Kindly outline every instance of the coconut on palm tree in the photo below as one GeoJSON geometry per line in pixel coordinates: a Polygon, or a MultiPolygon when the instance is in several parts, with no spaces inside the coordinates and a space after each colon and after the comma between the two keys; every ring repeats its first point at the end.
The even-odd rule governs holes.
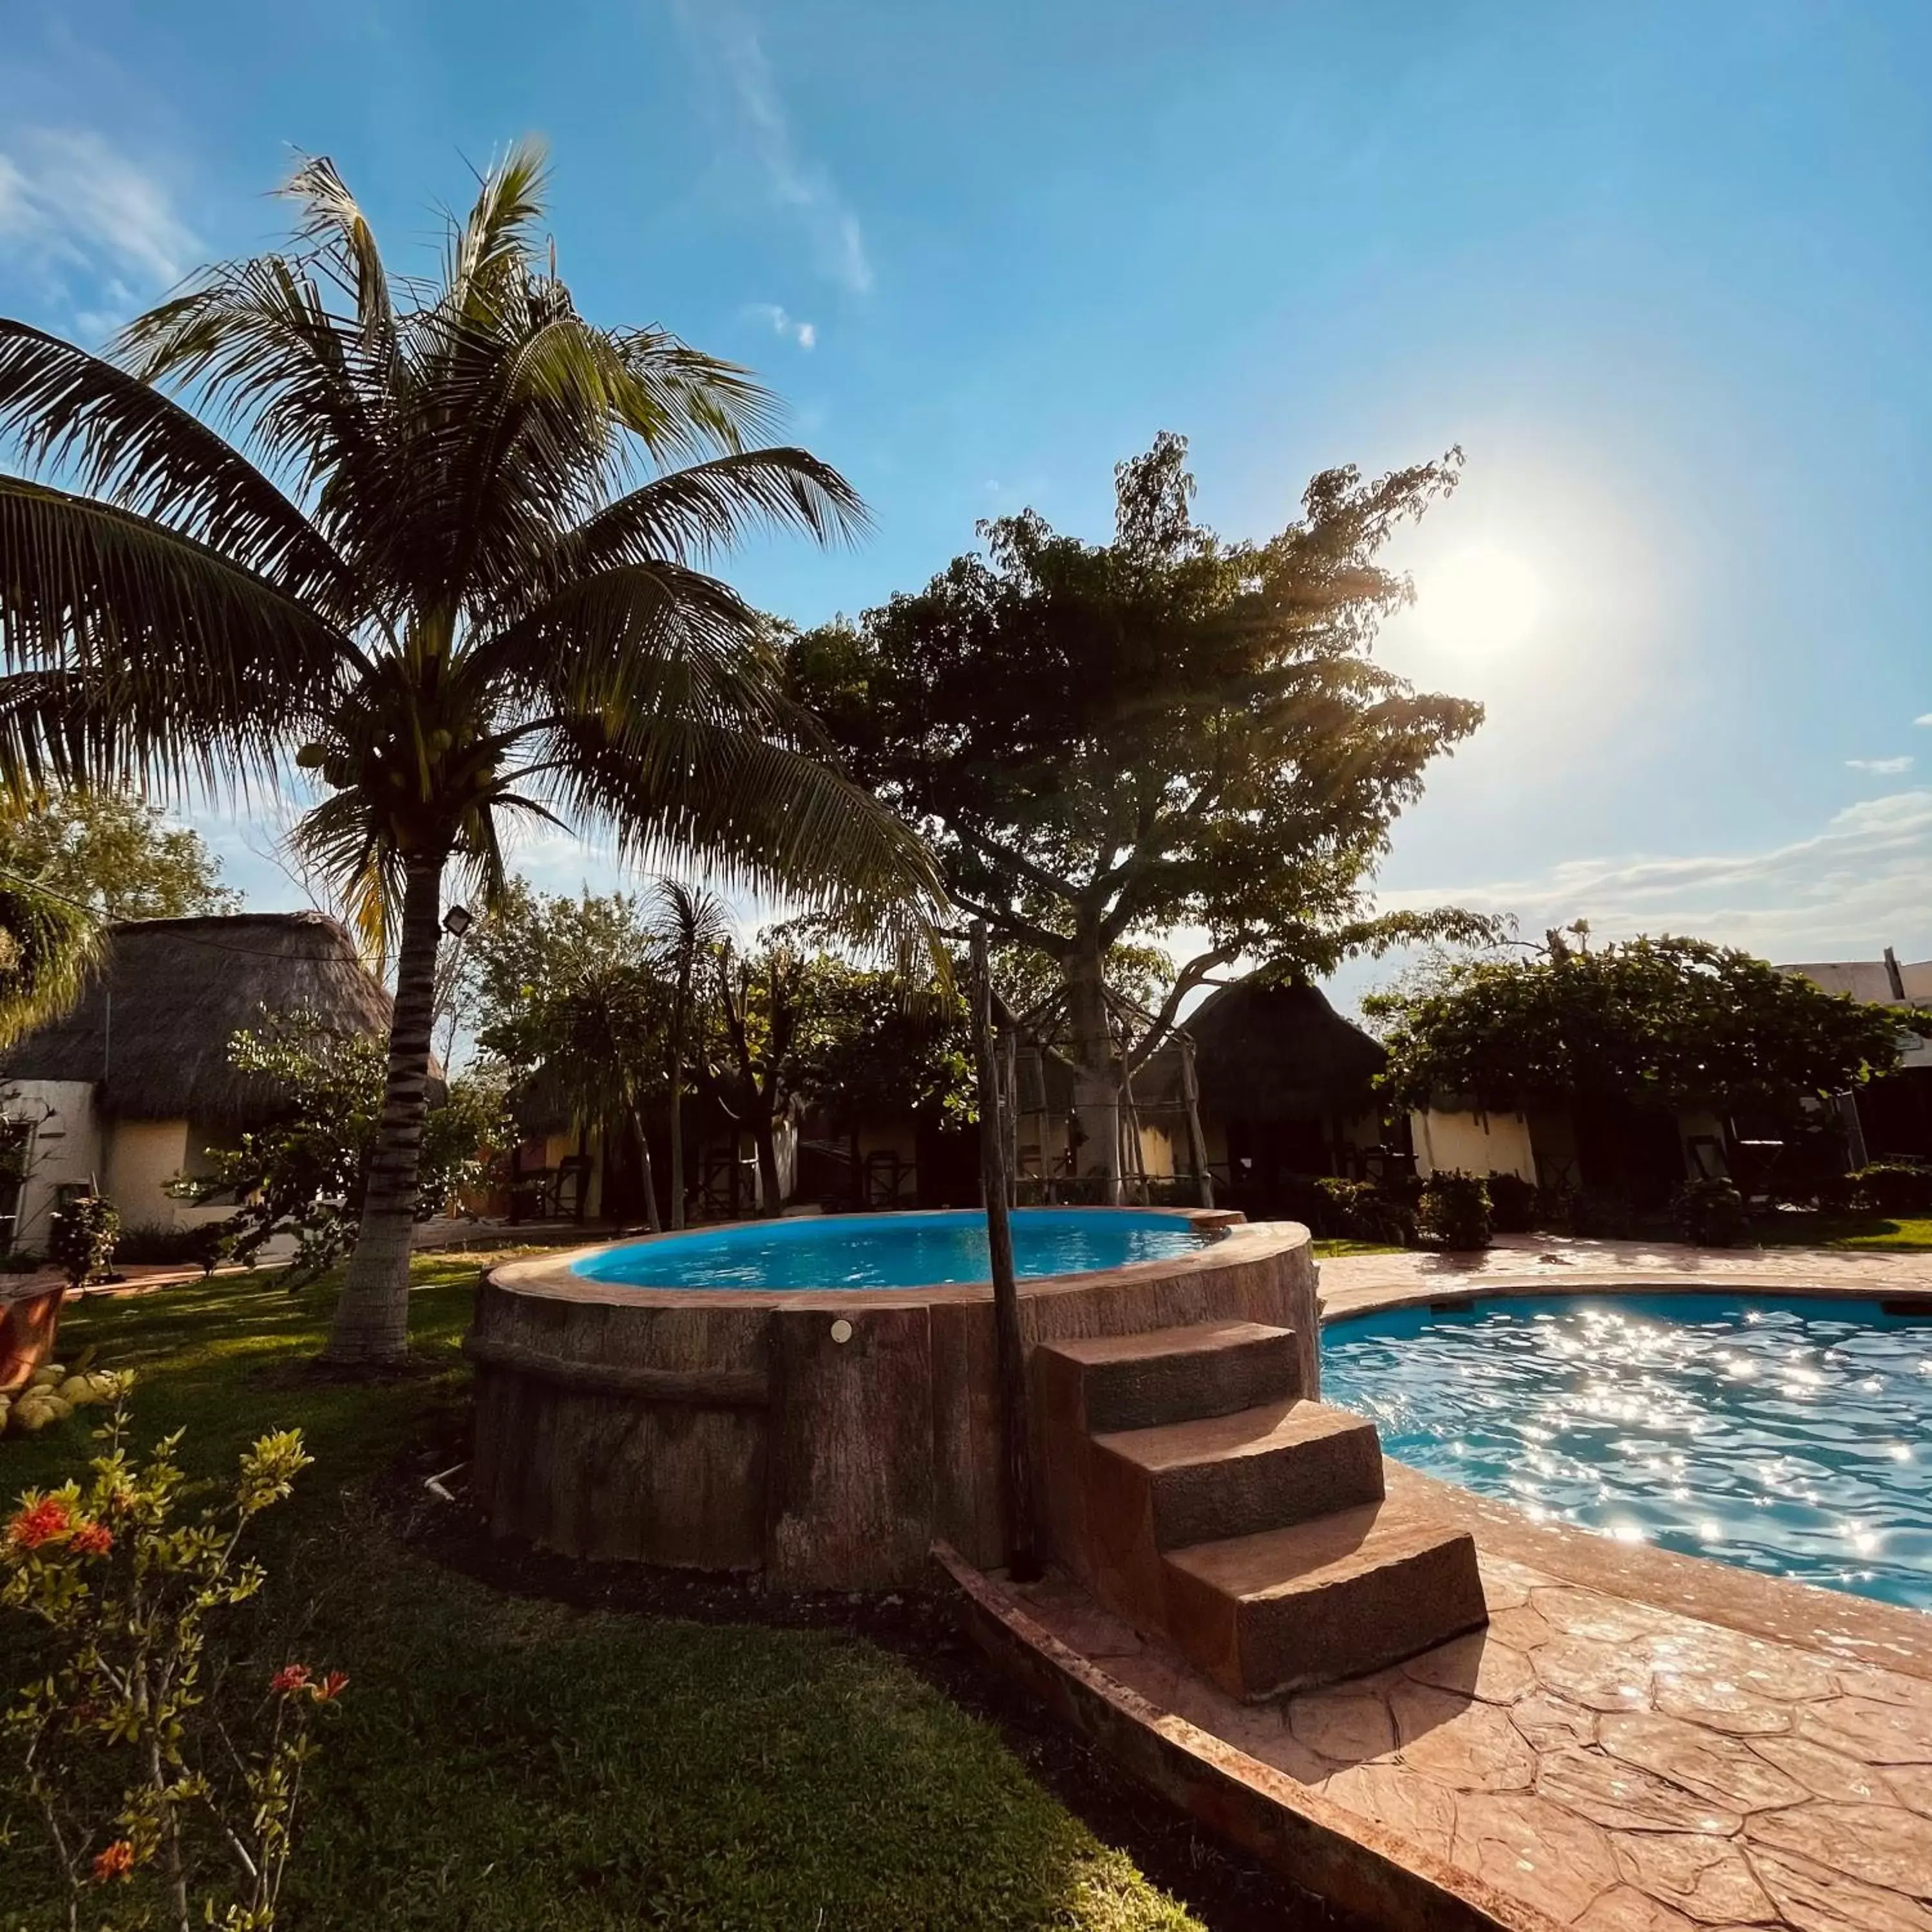
{"type": "Polygon", "coordinates": [[[0,424],[32,477],[0,474],[0,772],[16,792],[46,782],[128,782],[219,794],[289,784],[300,766],[314,796],[293,836],[395,944],[396,992],[382,1130],[328,1352],[343,1361],[394,1359],[406,1346],[408,1254],[428,1077],[443,880],[453,866],[487,895],[502,880],[506,830],[532,819],[603,829],[628,857],[694,864],[854,916],[916,922],[934,878],[914,836],[815,756],[811,721],[785,703],[754,612],[704,566],[751,524],[778,525],[826,542],[854,529],[863,512],[842,478],[800,448],[765,446],[772,399],[745,373],[654,328],[606,329],[584,320],[539,243],[544,175],[539,152],[524,145],[490,170],[431,280],[392,278],[364,215],[328,160],[305,162],[287,186],[301,216],[288,250],[208,268],[96,356],[23,324],[0,322],[0,424]]]}

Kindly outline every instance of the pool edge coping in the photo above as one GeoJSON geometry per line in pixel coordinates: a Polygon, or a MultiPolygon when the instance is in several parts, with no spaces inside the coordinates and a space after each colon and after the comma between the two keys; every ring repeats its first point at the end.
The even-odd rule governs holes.
{"type": "MultiPolygon", "coordinates": [[[[842,1288],[784,1290],[632,1286],[577,1274],[578,1262],[615,1247],[676,1238],[668,1230],[661,1234],[608,1240],[502,1262],[484,1271],[485,1285],[497,1291],[560,1301],[604,1302],[627,1308],[720,1307],[749,1312],[837,1312],[899,1310],[934,1305],[983,1305],[992,1300],[992,1284],[944,1283],[892,1288],[842,1288]]],[[[1312,1241],[1308,1229],[1300,1222],[1247,1222],[1237,1210],[1195,1208],[1162,1210],[1098,1208],[1081,1212],[1166,1212],[1184,1216],[1216,1237],[1195,1252],[1063,1274],[1022,1278],[1017,1285],[1022,1300],[1085,1290],[1116,1281],[1130,1282],[1249,1262],[1312,1241]]],[[[963,1210],[907,1210],[910,1214],[963,1210]]]]}

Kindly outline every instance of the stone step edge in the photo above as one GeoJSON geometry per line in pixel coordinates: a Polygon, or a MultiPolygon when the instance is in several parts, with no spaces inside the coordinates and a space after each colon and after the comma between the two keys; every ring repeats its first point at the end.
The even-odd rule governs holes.
{"type": "Polygon", "coordinates": [[[1395,1932],[1564,1932],[1555,1920],[1395,1832],[1342,1808],[1174,1712],[1162,1711],[1044,1629],[1004,1586],[938,1540],[931,1551],[936,1569],[958,1591],[966,1632],[987,1660],[1138,1781],[1298,1886],[1395,1932]]]}

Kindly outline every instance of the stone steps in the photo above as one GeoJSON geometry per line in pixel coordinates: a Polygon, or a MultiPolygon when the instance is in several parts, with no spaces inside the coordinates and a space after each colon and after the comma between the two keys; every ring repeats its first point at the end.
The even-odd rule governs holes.
{"type": "Polygon", "coordinates": [[[1109,1606],[1144,1628],[1158,1630],[1234,1695],[1253,1698],[1367,1672],[1429,1648],[1485,1620],[1474,1544],[1468,1535],[1386,1502],[1379,1440],[1372,1423],[1313,1400],[1300,1387],[1292,1331],[1250,1322],[1220,1322],[1130,1336],[1042,1342],[1032,1361],[1051,1534],[1057,1554],[1109,1606]]]}
{"type": "Polygon", "coordinates": [[[1234,1696],[1266,1696],[1367,1674],[1424,1652],[1487,1621],[1473,1540],[1467,1533],[1379,1501],[1280,1528],[1180,1549],[1163,1558],[1166,1630],[1177,1646],[1234,1696]]]}

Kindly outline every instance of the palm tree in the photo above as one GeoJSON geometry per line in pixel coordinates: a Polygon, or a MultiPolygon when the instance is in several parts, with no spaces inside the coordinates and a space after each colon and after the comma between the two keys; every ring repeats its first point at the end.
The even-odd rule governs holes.
{"type": "Polygon", "coordinates": [[[286,188],[301,214],[288,250],[212,267],[128,328],[101,358],[22,324],[0,322],[0,437],[10,437],[29,476],[0,476],[0,778],[17,793],[43,782],[128,782],[232,796],[308,776],[315,799],[292,835],[301,854],[351,889],[362,919],[393,939],[397,982],[380,1138],[327,1353],[345,1363],[395,1360],[406,1348],[408,1256],[428,1075],[444,876],[452,864],[486,899],[501,886],[506,829],[535,820],[603,829],[628,859],[691,865],[863,919],[882,906],[903,932],[921,918],[936,882],[914,835],[816,758],[811,722],[788,704],[756,614],[703,565],[760,522],[829,542],[858,527],[863,509],[839,475],[800,448],[759,446],[774,405],[748,375],[656,329],[604,329],[583,319],[538,242],[545,176],[540,152],[526,143],[490,170],[430,281],[391,278],[365,217],[326,158],[304,162],[286,188]]]}
{"type": "Polygon", "coordinates": [[[689,1027],[700,963],[712,955],[731,933],[728,908],[713,892],[668,878],[658,882],[658,909],[673,973],[674,991],[667,1054],[669,1081],[670,1225],[674,1230],[683,1228],[685,1192],[684,1150],[681,1118],[689,1027]]]}

